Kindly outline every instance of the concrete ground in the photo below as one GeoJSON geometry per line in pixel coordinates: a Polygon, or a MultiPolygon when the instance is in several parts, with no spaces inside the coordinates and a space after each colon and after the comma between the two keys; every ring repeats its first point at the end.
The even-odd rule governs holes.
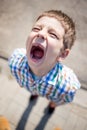
{"type": "Polygon", "coordinates": [[[36,100],[32,102],[30,102],[30,93],[23,88],[20,88],[16,81],[15,80],[12,76],[9,71],[7,62],[3,60],[0,59],[0,65],[4,65],[0,67],[0,115],[1,115],[5,116],[8,120],[10,124],[11,128],[11,130],[55,130],[55,128],[59,128],[62,130],[87,130],[87,91],[81,89],[78,91],[74,100],[71,104],[69,104],[62,106],[56,108],[55,112],[51,115],[48,114],[48,106],[49,102],[47,99],[40,97],[36,100]]]}
{"type": "Polygon", "coordinates": [[[46,99],[42,98],[41,97],[36,100],[38,101],[30,102],[29,97],[30,99],[30,93],[25,90],[24,88],[20,88],[14,79],[11,75],[9,71],[8,65],[6,61],[0,58],[0,115],[4,115],[9,120],[11,127],[12,130],[53,130],[57,127],[61,128],[61,130],[87,130],[87,91],[83,90],[87,88],[87,71],[86,73],[87,65],[87,57],[86,59],[87,51],[87,14],[87,1],[85,0],[64,0],[66,1],[60,0],[43,0],[45,1],[37,0],[31,0],[33,1],[25,0],[0,0],[0,56],[9,57],[15,48],[25,47],[26,40],[32,26],[32,25],[36,18],[42,11],[52,9],[60,9],[62,10],[73,18],[76,23],[77,37],[77,39],[75,45],[72,50],[70,56],[63,62],[67,65],[73,69],[77,75],[84,89],[81,89],[78,91],[73,103],[63,106],[57,107],[56,111],[52,115],[48,115],[47,112],[47,107],[49,103],[46,99]]]}

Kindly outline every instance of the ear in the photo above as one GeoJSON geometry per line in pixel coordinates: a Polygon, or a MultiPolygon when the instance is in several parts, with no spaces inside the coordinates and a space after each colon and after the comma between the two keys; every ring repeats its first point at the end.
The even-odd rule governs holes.
{"type": "Polygon", "coordinates": [[[57,58],[57,62],[64,60],[68,55],[70,52],[70,50],[68,49],[63,50],[61,51],[59,56],[57,58]]]}

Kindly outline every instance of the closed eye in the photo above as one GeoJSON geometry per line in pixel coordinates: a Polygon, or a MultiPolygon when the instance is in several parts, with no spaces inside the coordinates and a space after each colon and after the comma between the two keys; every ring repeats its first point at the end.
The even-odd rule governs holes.
{"type": "Polygon", "coordinates": [[[39,27],[34,27],[33,26],[32,31],[38,32],[40,29],[39,27]]]}
{"type": "Polygon", "coordinates": [[[52,38],[60,39],[59,38],[59,37],[54,33],[51,32],[49,33],[52,38]]]}

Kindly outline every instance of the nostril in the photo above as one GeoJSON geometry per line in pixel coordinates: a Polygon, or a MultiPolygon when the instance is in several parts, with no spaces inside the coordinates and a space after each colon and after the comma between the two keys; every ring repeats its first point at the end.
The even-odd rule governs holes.
{"type": "Polygon", "coordinates": [[[38,38],[45,39],[45,37],[44,36],[39,34],[38,37],[38,38]]]}
{"type": "Polygon", "coordinates": [[[45,39],[43,36],[37,36],[36,40],[34,41],[37,43],[43,43],[45,39]]]}
{"type": "Polygon", "coordinates": [[[38,37],[42,39],[46,39],[46,33],[44,32],[39,32],[37,36],[38,37]]]}

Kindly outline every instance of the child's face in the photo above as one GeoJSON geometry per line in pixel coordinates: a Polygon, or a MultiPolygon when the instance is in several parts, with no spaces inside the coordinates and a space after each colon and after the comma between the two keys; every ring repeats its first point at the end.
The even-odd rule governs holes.
{"type": "Polygon", "coordinates": [[[54,18],[45,16],[43,17],[42,17],[37,21],[33,27],[31,32],[28,38],[26,46],[27,52],[28,61],[29,65],[34,72],[35,68],[37,71],[37,69],[47,71],[47,72],[51,69],[52,69],[55,64],[60,60],[61,50],[63,47],[63,43],[64,29],[60,22],[54,18]]]}

